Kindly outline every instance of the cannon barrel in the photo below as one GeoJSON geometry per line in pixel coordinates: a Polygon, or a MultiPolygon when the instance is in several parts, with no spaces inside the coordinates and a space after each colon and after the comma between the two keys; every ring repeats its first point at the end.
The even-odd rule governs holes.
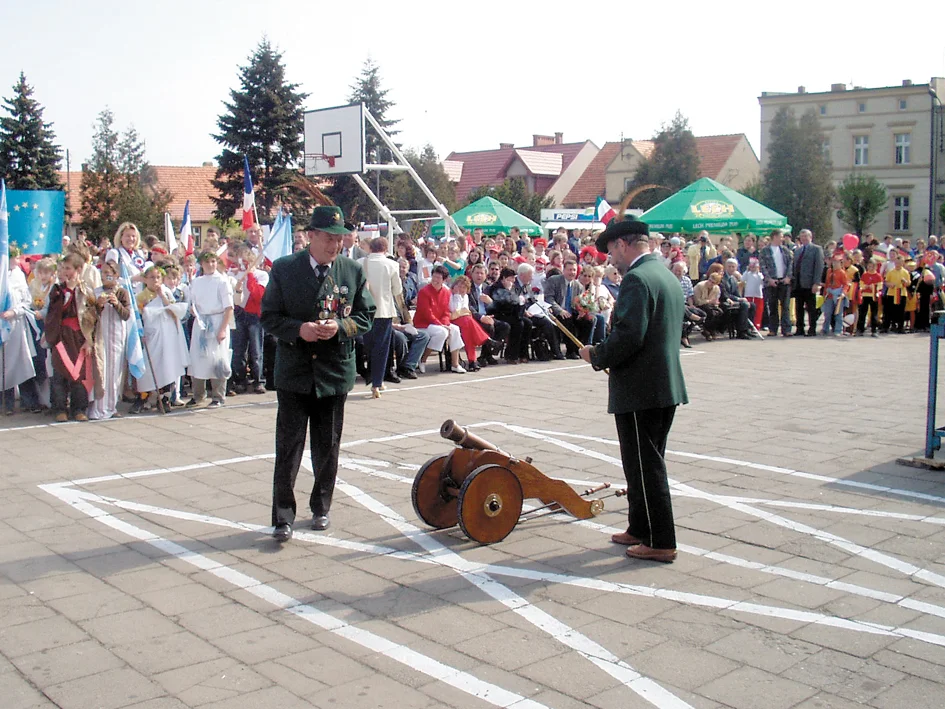
{"type": "Polygon", "coordinates": [[[476,450],[484,450],[501,451],[497,446],[474,434],[469,432],[467,429],[451,420],[446,420],[441,426],[440,433],[443,438],[453,441],[458,445],[464,448],[476,450]]]}

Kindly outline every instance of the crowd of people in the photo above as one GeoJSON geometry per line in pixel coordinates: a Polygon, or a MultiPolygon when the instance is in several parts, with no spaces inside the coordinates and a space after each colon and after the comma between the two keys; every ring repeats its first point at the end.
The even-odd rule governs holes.
{"type": "MultiPolygon", "coordinates": [[[[181,248],[172,254],[156,236],[142,236],[134,224],[123,223],[111,241],[65,240],[62,257],[11,258],[9,282],[15,305],[0,315],[11,333],[3,349],[3,407],[11,415],[19,398],[21,411],[53,413],[57,421],[113,418],[127,402],[127,412],[222,406],[229,395],[274,391],[275,338],[263,328],[262,305],[272,264],[263,256],[263,229],[255,223],[238,238],[227,238],[209,227],[196,254],[181,248]],[[129,376],[128,328],[140,326],[144,360],[135,376],[129,376]]],[[[392,247],[384,236],[358,240],[354,227],[343,237],[342,255],[360,264],[377,308],[371,330],[357,339],[356,368],[377,398],[388,383],[424,376],[434,354],[439,368],[460,375],[505,363],[577,359],[580,343],[597,344],[605,338],[622,275],[595,246],[596,232],[558,229],[549,238],[525,236],[518,229],[488,237],[480,230],[442,240],[398,234],[392,247]]],[[[767,335],[844,336],[927,331],[945,282],[944,249],[933,235],[926,241],[866,236],[857,243],[817,245],[808,229],[792,237],[776,229],[762,237],[736,234],[713,238],[703,231],[688,242],[683,235],[649,235],[649,248],[677,278],[686,302],[681,346],[691,347],[690,337],[758,339],[767,335]]],[[[344,292],[318,306],[325,316],[345,304],[344,292]]],[[[294,234],[295,251],[308,248],[306,231],[294,234]]]]}

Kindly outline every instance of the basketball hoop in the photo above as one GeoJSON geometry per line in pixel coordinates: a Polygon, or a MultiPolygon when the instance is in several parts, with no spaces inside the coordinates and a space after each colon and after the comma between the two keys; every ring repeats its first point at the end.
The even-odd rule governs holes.
{"type": "Polygon", "coordinates": [[[329,168],[335,168],[335,163],[336,157],[331,155],[327,155],[322,153],[306,153],[304,156],[306,160],[311,160],[316,161],[321,160],[328,163],[327,164],[329,168]]]}

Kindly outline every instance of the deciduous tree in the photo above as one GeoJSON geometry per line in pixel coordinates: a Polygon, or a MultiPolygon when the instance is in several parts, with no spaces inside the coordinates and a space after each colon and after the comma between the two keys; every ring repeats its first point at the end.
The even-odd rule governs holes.
{"type": "Polygon", "coordinates": [[[856,173],[851,172],[837,188],[837,196],[839,207],[837,214],[840,221],[858,236],[864,235],[875,221],[877,216],[887,208],[888,200],[888,193],[884,185],[875,176],[856,173]]]}
{"type": "Polygon", "coordinates": [[[650,208],[672,194],[695,181],[699,178],[700,160],[695,139],[688,122],[681,112],[677,111],[670,125],[663,125],[653,138],[654,150],[640,165],[632,180],[630,190],[645,185],[661,185],[664,189],[648,189],[636,196],[628,206],[645,210],[650,208]]]}
{"type": "Polygon", "coordinates": [[[540,210],[555,207],[554,199],[537,194],[529,194],[523,177],[508,178],[498,186],[483,186],[469,193],[466,200],[467,205],[485,196],[490,196],[523,215],[536,222],[540,222],[540,210]]]}

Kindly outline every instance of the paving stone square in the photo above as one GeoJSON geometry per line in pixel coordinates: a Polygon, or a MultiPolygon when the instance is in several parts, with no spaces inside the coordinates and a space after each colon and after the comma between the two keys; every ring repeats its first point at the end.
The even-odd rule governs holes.
{"type": "Polygon", "coordinates": [[[898,464],[923,449],[928,359],[927,337],[887,337],[699,342],[682,357],[691,403],[678,410],[667,453],[680,553],[671,566],[630,560],[608,537],[626,526],[626,502],[610,496],[601,515],[582,521],[558,513],[520,522],[505,540],[488,546],[469,540],[459,528],[433,530],[419,520],[410,499],[414,477],[425,462],[452,449],[437,431],[450,419],[580,491],[605,482],[623,487],[613,419],[606,412],[606,377],[574,362],[491,367],[463,376],[434,372],[390,388],[376,401],[360,383],[348,399],[339,483],[327,533],[306,529],[305,501],[313,483],[308,460],[299,473],[300,520],[294,540],[280,547],[269,535],[275,395],[231,397],[223,408],[81,424],[53,424],[41,416],[5,418],[0,439],[0,706],[167,709],[186,707],[549,707],[762,708],[941,707],[945,661],[945,474],[898,464]],[[865,361],[894,371],[895,407],[883,378],[863,378],[865,361]]]}

